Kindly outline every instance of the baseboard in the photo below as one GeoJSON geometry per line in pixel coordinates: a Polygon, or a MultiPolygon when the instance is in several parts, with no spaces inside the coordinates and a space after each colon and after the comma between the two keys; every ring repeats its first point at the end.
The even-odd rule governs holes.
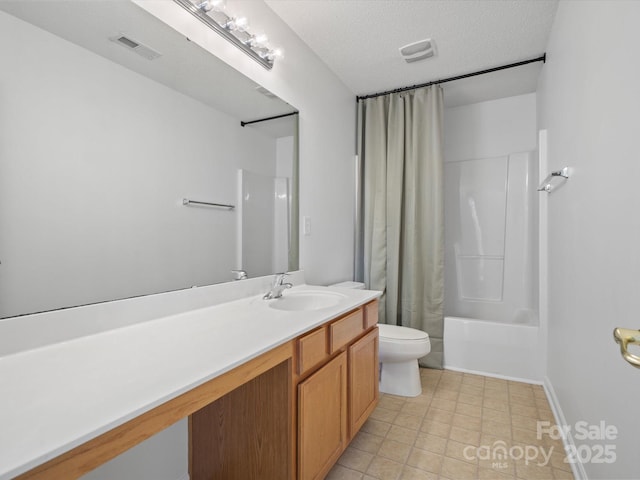
{"type": "MultiPolygon", "coordinates": [[[[557,425],[563,426],[568,424],[567,422],[552,385],[548,377],[545,377],[543,384],[544,389],[555,419],[557,425]]],[[[584,466],[581,462],[574,462],[570,464],[575,480],[588,480],[588,478],[584,466]]],[[[576,446],[571,432],[569,432],[565,435],[563,435],[563,440],[565,451],[576,451],[576,446]]]]}
{"type": "Polygon", "coordinates": [[[492,373],[449,366],[445,364],[443,369],[454,371],[471,374],[484,376],[494,378],[525,383],[539,385],[543,385],[542,381],[523,378],[513,377],[492,373]]]}
{"type": "Polygon", "coordinates": [[[185,474],[178,478],[177,480],[190,480],[190,477],[188,473],[185,473],[185,474]]]}

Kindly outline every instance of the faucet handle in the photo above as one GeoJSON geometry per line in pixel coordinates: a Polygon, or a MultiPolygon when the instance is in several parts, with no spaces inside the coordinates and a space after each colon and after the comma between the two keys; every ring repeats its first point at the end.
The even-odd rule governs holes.
{"type": "Polygon", "coordinates": [[[276,273],[275,276],[274,281],[274,285],[281,285],[284,281],[284,279],[290,274],[287,272],[283,272],[279,273],[276,273]]]}
{"type": "Polygon", "coordinates": [[[247,272],[244,270],[231,270],[235,277],[234,280],[244,280],[248,278],[247,272]]]}

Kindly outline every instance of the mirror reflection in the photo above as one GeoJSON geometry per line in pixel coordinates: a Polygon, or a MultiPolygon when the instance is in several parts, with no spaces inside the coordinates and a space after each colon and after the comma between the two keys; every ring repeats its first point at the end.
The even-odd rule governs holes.
{"type": "Polygon", "coordinates": [[[0,1],[0,56],[3,60],[0,88],[0,318],[233,280],[232,269],[244,269],[252,277],[298,268],[297,239],[297,114],[243,126],[239,122],[290,114],[296,110],[130,2],[0,1]],[[197,204],[184,205],[184,199],[232,205],[233,209],[197,204]]]}

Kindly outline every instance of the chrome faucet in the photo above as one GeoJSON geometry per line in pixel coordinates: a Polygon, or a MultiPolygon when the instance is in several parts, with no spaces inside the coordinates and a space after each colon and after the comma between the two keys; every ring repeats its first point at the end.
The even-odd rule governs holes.
{"type": "Polygon", "coordinates": [[[244,270],[231,270],[231,271],[234,275],[234,281],[245,280],[248,278],[247,272],[244,270]]]}
{"type": "Polygon", "coordinates": [[[294,286],[290,283],[285,283],[284,280],[288,273],[280,273],[276,274],[270,291],[265,294],[263,298],[266,300],[271,299],[276,299],[282,297],[283,291],[294,286]]]}

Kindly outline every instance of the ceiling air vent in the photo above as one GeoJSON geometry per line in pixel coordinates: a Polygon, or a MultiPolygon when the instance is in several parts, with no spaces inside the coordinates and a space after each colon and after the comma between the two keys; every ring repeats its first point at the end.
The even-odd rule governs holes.
{"type": "Polygon", "coordinates": [[[123,34],[118,34],[120,35],[108,38],[113,42],[122,46],[149,60],[153,60],[161,56],[160,53],[130,37],[123,34]]]}
{"type": "Polygon", "coordinates": [[[424,39],[401,47],[399,50],[404,59],[407,63],[411,63],[431,57],[435,56],[435,43],[430,39],[424,39]]]}

